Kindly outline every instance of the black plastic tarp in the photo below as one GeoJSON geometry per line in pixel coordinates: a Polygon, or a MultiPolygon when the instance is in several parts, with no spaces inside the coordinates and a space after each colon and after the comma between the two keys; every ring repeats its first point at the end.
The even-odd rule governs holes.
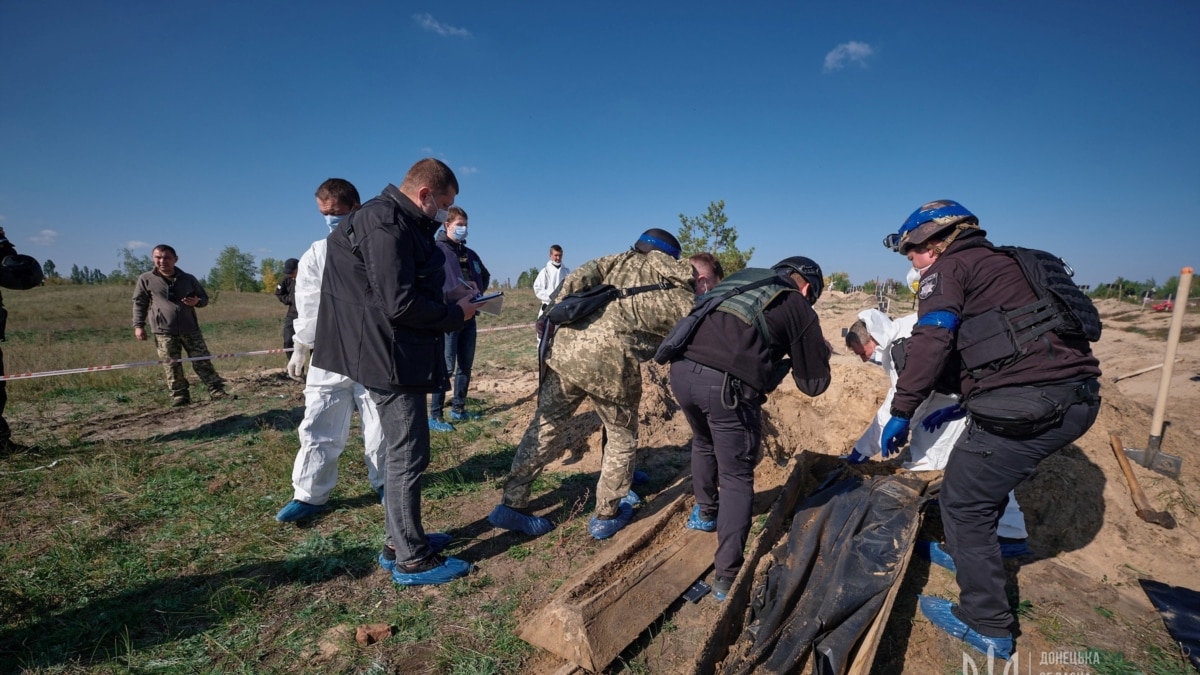
{"type": "Polygon", "coordinates": [[[794,673],[804,668],[811,654],[813,673],[833,675],[846,672],[852,650],[878,614],[909,550],[918,529],[922,481],[907,475],[876,477],[851,476],[824,487],[798,505],[788,535],[772,553],[776,561],[752,592],[750,621],[724,664],[726,674],[755,672],[794,673]]]}
{"type": "Polygon", "coordinates": [[[1194,668],[1200,671],[1200,592],[1190,589],[1170,585],[1148,579],[1139,579],[1139,583],[1150,600],[1159,611],[1169,634],[1180,646],[1183,653],[1190,661],[1194,668]]]}

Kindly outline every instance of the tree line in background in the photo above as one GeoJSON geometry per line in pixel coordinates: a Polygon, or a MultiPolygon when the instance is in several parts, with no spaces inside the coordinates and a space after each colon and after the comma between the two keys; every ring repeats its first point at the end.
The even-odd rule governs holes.
{"type": "MultiPolygon", "coordinates": [[[[701,251],[708,251],[718,258],[727,275],[743,269],[753,254],[754,249],[741,250],[737,244],[738,233],[735,226],[730,225],[724,211],[724,200],[710,202],[705,214],[690,217],[679,213],[680,225],[677,235],[684,259],[701,251]]],[[[229,245],[219,255],[214,266],[202,280],[209,291],[273,292],[283,275],[283,261],[266,257],[256,266],[254,256],[229,245]]],[[[140,275],[153,269],[151,255],[136,256],[127,247],[119,251],[121,263],[119,268],[108,273],[73,265],[69,277],[62,276],[53,261],[48,259],[42,265],[47,284],[133,284],[140,275]]],[[[1100,284],[1094,289],[1084,286],[1084,290],[1097,299],[1110,298],[1138,302],[1147,297],[1155,299],[1173,298],[1178,290],[1179,277],[1175,275],[1160,286],[1153,278],[1138,283],[1118,276],[1113,282],[1100,284]]],[[[826,276],[826,288],[841,292],[861,291],[869,294],[902,297],[912,296],[912,292],[903,281],[892,279],[867,281],[860,285],[853,284],[847,272],[834,271],[826,276]]],[[[532,288],[540,269],[532,267],[518,275],[516,288],[532,288]]]]}

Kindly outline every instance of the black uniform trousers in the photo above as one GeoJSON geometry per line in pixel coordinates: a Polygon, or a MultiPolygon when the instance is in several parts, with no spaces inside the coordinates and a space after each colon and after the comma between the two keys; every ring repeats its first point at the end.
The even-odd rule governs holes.
{"type": "Polygon", "coordinates": [[[731,391],[732,381],[722,372],[685,359],[672,363],[670,377],[672,391],[692,431],[691,465],[693,486],[697,505],[706,519],[716,514],[718,546],[714,559],[715,574],[719,577],[735,577],[744,562],[743,553],[751,523],[754,488],[754,471],[761,443],[761,399],[751,392],[731,391]]]}
{"type": "Polygon", "coordinates": [[[1005,591],[1005,574],[996,533],[998,521],[1006,506],[1009,492],[1031,475],[1042,460],[1082,436],[1093,424],[1100,409],[1097,399],[1072,404],[1066,411],[1060,424],[1034,436],[1013,438],[992,434],[971,423],[955,445],[946,467],[941,488],[940,503],[947,548],[957,567],[956,576],[960,591],[958,617],[982,636],[1009,637],[1014,620],[1005,591]]]}

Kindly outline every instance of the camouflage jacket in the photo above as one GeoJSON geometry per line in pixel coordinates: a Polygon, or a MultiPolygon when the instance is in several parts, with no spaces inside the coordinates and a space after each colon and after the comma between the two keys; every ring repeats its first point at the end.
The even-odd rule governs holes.
{"type": "Polygon", "coordinates": [[[599,312],[579,322],[557,328],[546,364],[568,382],[599,398],[623,405],[637,405],[641,397],[640,363],[652,358],[659,343],[681,318],[691,310],[694,300],[691,264],[686,260],[676,260],[656,250],[643,254],[633,250],[588,261],[565,277],[554,299],[601,284],[610,284],[620,289],[663,282],[670,284],[672,288],[651,291],[615,300],[599,312]]]}

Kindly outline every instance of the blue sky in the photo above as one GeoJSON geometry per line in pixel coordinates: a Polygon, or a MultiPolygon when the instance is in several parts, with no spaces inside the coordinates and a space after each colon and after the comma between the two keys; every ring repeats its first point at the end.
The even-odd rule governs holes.
{"type": "Polygon", "coordinates": [[[976,213],[993,241],[1052,250],[1068,260],[1081,283],[1169,277],[1200,260],[1200,4],[1191,1],[1109,2],[528,2],[225,2],[6,0],[0,8],[0,222],[19,249],[68,271],[72,264],[113,271],[125,246],[142,256],[161,241],[178,248],[181,268],[203,276],[226,245],[261,258],[297,257],[326,230],[311,196],[328,176],[346,177],[369,199],[421,157],[436,156],[456,170],[462,189],[458,202],[472,216],[469,241],[500,280],[545,263],[548,244],[564,245],[567,265],[626,249],[646,227],[678,230],[680,213],[694,217],[719,199],[757,266],[802,253],[856,281],[903,276],[908,263],[879,242],[924,201],[950,197],[976,213]]]}

